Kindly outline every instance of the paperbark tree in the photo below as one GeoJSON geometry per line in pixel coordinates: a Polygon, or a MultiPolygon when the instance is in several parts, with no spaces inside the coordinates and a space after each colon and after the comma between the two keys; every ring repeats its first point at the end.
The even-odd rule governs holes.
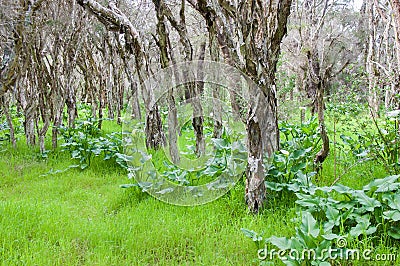
{"type": "MultiPolygon", "coordinates": [[[[4,50],[4,60],[1,65],[0,88],[0,97],[3,98],[2,104],[6,113],[9,107],[8,97],[2,97],[15,86],[20,93],[20,105],[22,106],[24,113],[24,126],[27,145],[33,145],[36,143],[35,128],[35,122],[37,115],[37,94],[34,88],[28,84],[24,90],[20,90],[19,86],[22,80],[27,80],[28,65],[31,61],[31,50],[32,46],[30,44],[35,36],[31,32],[34,28],[33,24],[34,24],[33,18],[35,14],[41,7],[43,0],[36,1],[20,1],[19,5],[19,9],[16,15],[16,21],[12,21],[10,32],[12,33],[12,40],[11,45],[4,50]]],[[[13,129],[12,120],[8,119],[11,124],[10,127],[13,129]]]]}
{"type": "Polygon", "coordinates": [[[270,156],[279,148],[279,135],[277,119],[277,104],[275,84],[275,78],[276,68],[280,51],[280,44],[287,30],[286,26],[291,6],[291,0],[275,1],[242,1],[238,4],[231,1],[220,0],[212,3],[205,0],[190,0],[191,5],[205,17],[209,30],[213,28],[215,22],[216,37],[225,62],[240,69],[253,80],[257,87],[250,87],[250,104],[246,121],[248,140],[248,161],[245,198],[250,210],[256,213],[264,206],[266,197],[265,181],[265,173],[263,163],[264,155],[270,156]]]}
{"type": "MultiPolygon", "coordinates": [[[[391,6],[393,11],[393,15],[395,38],[396,48],[397,68],[397,74],[395,77],[395,84],[394,82],[395,91],[394,89],[395,94],[399,95],[400,93],[400,0],[391,0],[391,6]]],[[[396,108],[400,109],[400,99],[398,98],[397,97],[396,104],[396,108]]]]}
{"type": "Polygon", "coordinates": [[[375,13],[375,5],[373,1],[367,1],[366,13],[368,20],[368,27],[369,31],[368,40],[368,50],[366,64],[366,68],[368,76],[368,101],[371,113],[372,116],[377,117],[379,116],[379,111],[380,99],[378,91],[378,81],[379,71],[375,63],[376,62],[377,52],[376,42],[377,20],[375,13]]]}
{"type": "Polygon", "coordinates": [[[307,56],[308,61],[307,68],[307,76],[306,87],[307,93],[312,99],[312,106],[311,104],[312,114],[316,112],[318,116],[319,128],[322,140],[322,147],[315,157],[314,162],[317,170],[320,170],[322,164],[328,155],[329,153],[329,140],[324,121],[324,92],[325,82],[324,75],[329,77],[330,73],[327,72],[330,67],[328,67],[322,71],[322,63],[320,59],[318,48],[318,39],[319,41],[321,31],[324,25],[327,12],[332,4],[329,0],[320,1],[321,9],[320,13],[316,10],[317,4],[315,0],[308,0],[304,2],[306,15],[308,18],[308,29],[304,32],[308,35],[302,36],[306,40],[304,44],[308,47],[307,56]]]}
{"type": "MultiPolygon", "coordinates": [[[[190,82],[184,85],[185,87],[185,94],[188,101],[189,99],[193,108],[193,112],[192,125],[193,126],[196,139],[196,154],[199,155],[203,154],[205,149],[205,143],[203,131],[203,111],[202,106],[200,101],[198,88],[194,82],[190,82]]],[[[181,4],[179,14],[179,21],[174,17],[171,10],[165,4],[163,9],[166,17],[170,23],[173,28],[178,32],[179,36],[180,42],[183,46],[184,57],[186,61],[193,61],[193,50],[191,42],[188,34],[185,15],[186,4],[186,0],[181,0],[181,4]]],[[[189,76],[185,69],[182,74],[184,76],[189,76]]]]}
{"type": "MultiPolygon", "coordinates": [[[[156,12],[157,20],[157,34],[158,36],[157,43],[160,53],[160,58],[161,68],[165,69],[170,66],[170,61],[168,49],[169,37],[166,27],[165,22],[165,14],[167,10],[164,0],[153,0],[156,12]]],[[[171,158],[174,163],[179,163],[180,159],[178,150],[177,145],[177,128],[178,124],[177,119],[177,115],[175,99],[173,91],[173,88],[169,88],[167,95],[168,109],[168,127],[169,149],[171,158]]]]}
{"type": "Polygon", "coordinates": [[[78,4],[85,8],[95,16],[108,30],[121,33],[125,41],[125,48],[127,52],[135,56],[135,64],[139,81],[142,87],[143,98],[146,106],[146,126],[145,130],[146,134],[146,145],[148,148],[157,149],[165,143],[165,137],[162,131],[162,123],[157,104],[155,104],[154,94],[147,88],[143,85],[148,68],[144,51],[142,46],[142,42],[138,30],[133,25],[126,15],[118,8],[115,1],[108,1],[108,7],[103,6],[94,0],[77,0],[78,4]]]}

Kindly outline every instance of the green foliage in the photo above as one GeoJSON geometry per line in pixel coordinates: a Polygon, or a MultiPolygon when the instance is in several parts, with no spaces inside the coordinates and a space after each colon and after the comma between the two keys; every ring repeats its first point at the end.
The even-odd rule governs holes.
{"type": "MultiPolygon", "coordinates": [[[[141,166],[132,169],[138,174],[144,172],[144,162],[151,160],[152,164],[155,167],[156,173],[147,173],[150,174],[156,174],[167,180],[180,185],[204,185],[214,180],[223,173],[230,175],[229,174],[231,170],[228,164],[232,162],[231,157],[234,156],[246,156],[246,148],[239,142],[232,142],[231,138],[224,132],[222,138],[218,139],[212,138],[211,140],[214,148],[210,157],[203,166],[197,168],[185,169],[178,166],[170,161],[164,152],[164,150],[150,151],[149,157],[146,153],[141,153],[141,166]]],[[[148,189],[151,183],[147,184],[139,184],[144,190],[148,189]]]]}
{"type": "Polygon", "coordinates": [[[302,174],[305,171],[310,171],[313,167],[312,161],[315,155],[318,150],[318,146],[320,139],[317,129],[318,129],[318,120],[314,117],[300,126],[284,122],[280,123],[280,131],[284,138],[281,141],[281,150],[277,151],[271,159],[264,158],[265,166],[267,170],[266,180],[269,181],[279,183],[286,183],[302,174]]]}
{"type": "Polygon", "coordinates": [[[347,145],[347,149],[358,159],[373,159],[385,166],[388,172],[396,173],[400,172],[400,159],[399,155],[400,151],[400,134],[398,124],[398,118],[388,116],[382,119],[378,119],[371,121],[371,119],[358,121],[359,126],[351,131],[353,137],[346,134],[341,134],[340,137],[345,145],[347,145]]]}
{"type": "MultiPolygon", "coordinates": [[[[262,265],[267,265],[278,257],[285,265],[331,265],[333,256],[338,256],[338,259],[346,259],[340,256],[348,249],[337,244],[341,239],[348,243],[358,243],[363,240],[375,246],[381,244],[383,237],[388,244],[400,239],[400,195],[400,184],[398,180],[400,176],[396,175],[374,180],[360,189],[355,189],[339,184],[329,187],[319,187],[312,182],[312,178],[315,174],[312,170],[312,161],[318,148],[319,137],[317,131],[317,125],[311,121],[306,123],[307,127],[281,124],[282,142],[282,149],[276,153],[267,166],[266,187],[274,198],[278,197],[284,200],[296,198],[295,203],[298,209],[299,218],[295,230],[295,234],[291,237],[280,237],[273,235],[264,238],[265,233],[260,234],[252,230],[242,229],[243,233],[253,240],[258,249],[259,260],[262,265]],[[293,257],[293,253],[300,254],[305,251],[311,251],[313,256],[304,258],[293,257]],[[278,256],[271,258],[267,252],[277,248],[283,252],[278,256]],[[329,257],[321,252],[328,249],[336,251],[329,257]]],[[[392,154],[399,152],[395,147],[397,140],[393,141],[398,131],[394,119],[387,119],[376,125],[370,123],[362,133],[359,126],[345,135],[341,135],[342,143],[337,145],[343,149],[344,153],[351,154],[357,159],[364,159],[374,154],[374,159],[383,163],[388,162],[392,154]],[[353,140],[353,135],[359,136],[357,140],[353,140]]],[[[358,112],[358,110],[353,110],[349,112],[358,112]]]]}
{"type": "MultiPolygon", "coordinates": [[[[266,244],[271,244],[283,250],[292,251],[301,254],[305,250],[313,250],[317,256],[307,259],[314,265],[318,265],[322,262],[328,263],[330,258],[326,257],[321,258],[321,249],[333,249],[340,250],[333,240],[344,238],[348,242],[374,236],[387,235],[396,240],[400,239],[400,191],[399,175],[389,176],[385,178],[374,180],[359,190],[354,189],[340,184],[329,187],[319,187],[313,184],[306,175],[301,175],[303,179],[297,178],[286,184],[267,182],[267,188],[277,191],[287,190],[295,193],[297,197],[296,205],[300,207],[299,214],[302,219],[301,223],[296,229],[296,236],[289,238],[272,236],[265,239],[258,237],[256,245],[259,249],[263,239],[266,244]]],[[[288,255],[282,261],[288,265],[303,265],[297,260],[288,255]]],[[[256,233],[246,230],[245,235],[255,240],[256,233]]]]}
{"type": "Polygon", "coordinates": [[[347,101],[333,103],[328,101],[325,105],[326,107],[326,111],[332,114],[334,114],[336,119],[345,119],[348,117],[356,117],[356,116],[361,114],[365,109],[365,105],[361,105],[360,103],[355,100],[356,96],[354,92],[347,96],[349,97],[345,100],[347,101]]]}
{"type": "MultiPolygon", "coordinates": [[[[11,115],[12,119],[12,123],[14,128],[14,134],[17,139],[19,135],[23,135],[24,131],[23,122],[23,118],[22,114],[18,112],[16,108],[13,106],[10,110],[11,115]]],[[[10,126],[5,117],[1,116],[0,119],[0,145],[11,141],[10,134],[10,126]]]]}
{"type": "Polygon", "coordinates": [[[125,169],[128,169],[128,163],[132,158],[123,153],[122,136],[120,132],[115,132],[108,134],[104,134],[98,127],[99,119],[90,119],[82,121],[77,121],[73,128],[63,126],[58,128],[64,140],[62,145],[63,151],[66,151],[70,153],[72,158],[78,160],[80,169],[84,169],[90,166],[93,157],[98,157],[102,156],[104,161],[113,160],[120,166],[125,169]]]}
{"type": "Polygon", "coordinates": [[[4,142],[5,141],[10,141],[9,126],[7,122],[2,122],[4,123],[0,123],[0,143],[4,142]]]}

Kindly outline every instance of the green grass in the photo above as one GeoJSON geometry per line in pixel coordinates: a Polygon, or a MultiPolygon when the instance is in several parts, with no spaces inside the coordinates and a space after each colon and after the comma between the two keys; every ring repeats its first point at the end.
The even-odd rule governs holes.
{"type": "Polygon", "coordinates": [[[40,159],[36,152],[23,147],[17,151],[9,150],[0,154],[0,265],[251,265],[258,254],[254,244],[243,235],[239,228],[245,227],[260,231],[268,231],[278,234],[286,234],[292,231],[293,225],[289,220],[296,215],[293,209],[288,211],[285,205],[267,210],[257,216],[248,214],[243,197],[244,189],[242,184],[238,184],[229,194],[218,200],[206,205],[195,207],[179,207],[163,203],[134,189],[120,189],[119,185],[127,182],[125,173],[114,165],[97,160],[86,170],[72,169],[63,173],[52,175],[46,175],[50,169],[63,169],[73,163],[66,154],[51,153],[47,160],[40,159]]]}
{"type": "MultiPolygon", "coordinates": [[[[271,196],[268,207],[258,216],[248,213],[244,198],[244,185],[240,182],[225,196],[209,204],[195,207],[181,207],[169,205],[151,197],[135,188],[121,189],[119,185],[129,182],[125,172],[115,164],[97,159],[93,160],[91,166],[85,170],[73,169],[57,174],[49,174],[51,170],[62,170],[77,162],[70,160],[69,155],[58,150],[50,153],[47,159],[41,158],[37,148],[30,149],[20,140],[16,151],[7,146],[0,149],[0,265],[181,265],[258,265],[256,247],[252,241],[245,237],[240,229],[245,228],[264,233],[264,237],[274,236],[294,236],[295,225],[292,219],[298,215],[292,199],[282,201],[271,196]]],[[[383,166],[373,162],[362,163],[346,170],[353,162],[338,150],[336,177],[334,173],[334,161],[332,153],[324,164],[322,172],[316,182],[320,185],[330,185],[338,176],[342,176],[339,182],[354,188],[360,188],[374,178],[381,178],[387,175],[383,166]]],[[[372,248],[381,254],[397,252],[394,240],[387,240],[387,236],[381,236],[381,244],[372,248]]],[[[398,258],[396,262],[339,262],[343,265],[400,265],[398,258]]],[[[372,240],[367,238],[362,241],[350,244],[349,248],[364,248],[371,247],[372,240]]],[[[106,133],[120,130],[120,127],[109,121],[104,121],[103,125],[106,133]]],[[[282,265],[276,258],[275,263],[282,265]]]]}

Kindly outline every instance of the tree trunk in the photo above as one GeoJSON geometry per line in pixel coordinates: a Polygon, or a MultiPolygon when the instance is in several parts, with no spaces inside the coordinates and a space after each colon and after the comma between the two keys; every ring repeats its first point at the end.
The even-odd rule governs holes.
{"type": "Polygon", "coordinates": [[[287,30],[287,20],[290,13],[291,0],[259,1],[241,1],[237,7],[227,2],[214,2],[210,4],[205,0],[189,0],[192,6],[202,14],[206,21],[209,34],[215,34],[212,39],[216,38],[226,63],[234,67],[239,67],[257,85],[249,87],[250,103],[246,126],[248,139],[248,161],[245,198],[249,208],[252,212],[256,213],[265,205],[266,193],[264,180],[265,176],[263,161],[264,154],[271,156],[279,146],[279,136],[277,118],[277,102],[275,88],[275,78],[276,68],[280,52],[280,44],[287,30]],[[239,35],[239,40],[235,40],[234,36],[239,35]],[[235,35],[231,32],[241,32],[235,35]]]}
{"type": "Polygon", "coordinates": [[[143,76],[146,72],[147,68],[147,64],[144,52],[142,46],[142,42],[139,33],[127,17],[116,5],[115,1],[108,1],[108,7],[104,7],[96,1],[92,0],[77,0],[78,4],[93,14],[108,30],[118,32],[125,39],[125,48],[128,53],[135,55],[135,64],[140,84],[142,88],[143,96],[146,108],[146,126],[145,130],[146,138],[146,144],[148,148],[157,149],[162,145],[164,145],[164,135],[162,131],[162,123],[158,107],[155,103],[154,95],[144,85],[144,80],[143,76]]]}
{"type": "MultiPolygon", "coordinates": [[[[399,95],[400,93],[400,0],[391,0],[392,10],[393,8],[394,20],[394,27],[396,46],[396,50],[397,66],[398,70],[395,79],[394,88],[395,86],[395,94],[399,95]]],[[[400,110],[400,101],[397,97],[396,104],[396,108],[400,110]]]]}
{"type": "Polygon", "coordinates": [[[313,100],[313,106],[314,112],[317,112],[320,132],[323,144],[321,150],[317,154],[314,160],[315,168],[319,171],[323,162],[324,162],[329,153],[329,139],[327,134],[325,125],[324,120],[324,84],[323,79],[320,72],[320,65],[318,53],[315,51],[307,51],[308,67],[308,90],[312,90],[315,94],[313,100]]]}
{"type": "Polygon", "coordinates": [[[12,144],[13,147],[16,148],[16,144],[15,131],[13,123],[10,112],[9,111],[9,102],[6,100],[7,94],[6,94],[1,97],[0,96],[1,101],[1,105],[3,106],[4,113],[6,117],[7,122],[10,132],[10,140],[12,144]]]}
{"type": "MultiPolygon", "coordinates": [[[[158,41],[157,42],[160,52],[160,62],[163,69],[167,68],[170,64],[170,60],[168,56],[168,48],[169,38],[164,20],[165,19],[164,12],[165,5],[164,0],[153,0],[155,7],[158,21],[157,26],[158,41]]],[[[179,163],[180,159],[177,144],[177,116],[175,99],[173,93],[173,88],[170,88],[167,94],[168,110],[168,128],[169,150],[171,158],[174,163],[179,163]]]]}
{"type": "Polygon", "coordinates": [[[263,163],[263,158],[265,154],[270,158],[279,147],[279,135],[277,121],[277,105],[276,96],[273,90],[269,87],[269,92],[266,96],[263,90],[257,88],[250,91],[250,106],[247,120],[248,154],[248,164],[246,172],[246,190],[245,195],[246,201],[251,211],[257,212],[264,206],[266,193],[265,184],[265,171],[263,163]]]}
{"type": "MultiPolygon", "coordinates": [[[[204,120],[203,113],[203,109],[201,103],[201,97],[202,93],[201,92],[204,88],[204,82],[196,82],[193,86],[192,107],[193,105],[193,118],[192,123],[196,137],[196,152],[197,156],[203,155],[205,151],[205,142],[203,130],[203,124],[204,120]]],[[[204,76],[203,69],[203,62],[205,55],[205,42],[201,45],[199,58],[198,75],[199,79],[202,80],[204,76]]]]}
{"type": "Polygon", "coordinates": [[[265,4],[256,4],[251,1],[245,1],[240,8],[240,23],[242,28],[243,38],[246,39],[244,56],[246,73],[259,87],[250,87],[250,105],[247,120],[248,152],[248,160],[245,198],[250,210],[257,213],[262,208],[265,203],[266,190],[264,181],[265,179],[265,172],[263,164],[263,158],[265,153],[269,158],[279,147],[279,134],[277,116],[277,101],[275,87],[275,78],[276,68],[280,52],[280,44],[287,30],[287,20],[290,13],[291,0],[265,4]],[[248,36],[258,36],[249,42],[248,36]],[[264,45],[268,46],[268,51],[264,49],[264,45]],[[269,29],[267,32],[262,29],[269,29]],[[262,64],[258,63],[261,59],[262,64]]]}
{"type": "MultiPolygon", "coordinates": [[[[223,133],[222,120],[222,108],[220,100],[219,88],[218,84],[210,84],[212,90],[213,106],[212,108],[213,112],[213,119],[214,123],[213,128],[213,138],[221,138],[223,133]]],[[[219,53],[217,40],[216,33],[216,28],[215,21],[208,21],[209,41],[210,56],[212,61],[219,62],[219,53]]],[[[210,17],[209,20],[213,20],[210,17]]]]}
{"type": "Polygon", "coordinates": [[[374,5],[373,1],[367,1],[367,9],[369,30],[368,43],[367,65],[366,67],[368,75],[368,100],[369,106],[371,110],[371,114],[375,117],[379,117],[379,105],[380,103],[378,91],[378,70],[375,63],[376,57],[376,27],[377,27],[374,13],[374,5]]]}

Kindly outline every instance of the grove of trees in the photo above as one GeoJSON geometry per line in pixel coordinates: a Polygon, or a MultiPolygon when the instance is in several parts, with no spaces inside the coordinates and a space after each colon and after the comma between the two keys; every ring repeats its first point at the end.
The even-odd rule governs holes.
{"type": "MultiPolygon", "coordinates": [[[[168,137],[170,156],[175,163],[180,161],[176,140],[179,132],[175,105],[178,95],[171,93],[167,96],[168,116],[163,120],[161,106],[154,104],[154,93],[144,85],[145,80],[159,70],[168,68],[180,62],[202,60],[222,62],[238,69],[258,86],[249,88],[249,106],[242,106],[233,91],[224,98],[217,85],[210,85],[213,98],[228,99],[239,120],[246,125],[248,159],[245,196],[249,209],[256,213],[265,205],[266,197],[264,156],[271,157],[280,147],[278,116],[280,105],[286,102],[299,102],[317,116],[322,144],[314,159],[315,169],[319,170],[330,150],[330,141],[326,128],[324,114],[326,103],[334,99],[344,100],[352,94],[360,102],[367,103],[372,118],[380,117],[382,107],[387,111],[400,109],[400,0],[364,0],[359,11],[352,0],[272,0],[268,1],[248,0],[124,0],[75,0],[63,1],[41,0],[0,0],[0,95],[1,117],[8,124],[10,142],[17,149],[16,133],[17,119],[21,118],[27,146],[38,146],[41,152],[46,152],[46,136],[55,150],[58,146],[59,128],[66,125],[73,128],[83,105],[90,105],[90,116],[101,120],[106,117],[122,123],[121,119],[129,104],[132,118],[145,121],[146,146],[150,149],[157,149],[165,144],[168,137]],[[164,132],[162,124],[168,124],[168,133],[164,132]]],[[[204,83],[186,83],[181,97],[191,100],[193,112],[192,124],[196,142],[195,153],[200,156],[205,150],[203,107],[200,94],[204,93],[204,83]]],[[[217,101],[213,105],[213,137],[220,138],[222,134],[222,108],[217,101]]]]}

